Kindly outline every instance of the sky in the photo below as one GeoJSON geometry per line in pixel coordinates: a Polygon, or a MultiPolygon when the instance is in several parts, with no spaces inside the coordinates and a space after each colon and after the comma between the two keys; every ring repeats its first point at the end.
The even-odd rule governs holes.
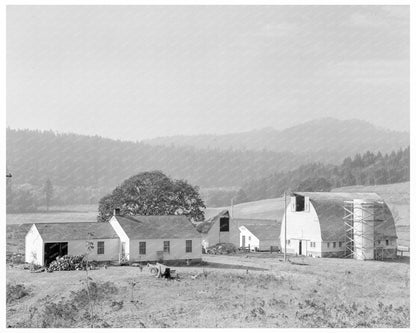
{"type": "Polygon", "coordinates": [[[94,135],[133,141],[162,136],[235,133],[268,127],[282,129],[317,118],[362,119],[391,130],[409,131],[410,106],[409,69],[409,6],[7,6],[6,41],[7,80],[6,86],[7,126],[94,135]]]}

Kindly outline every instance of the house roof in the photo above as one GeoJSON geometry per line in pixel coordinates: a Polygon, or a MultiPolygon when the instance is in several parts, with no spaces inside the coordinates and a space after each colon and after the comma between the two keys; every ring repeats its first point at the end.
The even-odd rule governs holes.
{"type": "Polygon", "coordinates": [[[208,233],[209,231],[216,222],[222,217],[229,217],[229,211],[227,210],[222,210],[221,212],[207,220],[199,224],[196,228],[197,231],[201,233],[208,233]]]}
{"type": "Polygon", "coordinates": [[[331,241],[345,238],[345,231],[344,216],[345,212],[344,207],[344,201],[351,201],[355,199],[372,200],[380,202],[382,206],[382,212],[383,220],[375,223],[375,236],[378,237],[384,236],[391,237],[397,237],[394,221],[392,214],[386,203],[382,200],[380,196],[375,193],[353,193],[321,192],[295,192],[294,195],[307,196],[315,209],[318,216],[321,229],[322,241],[331,241]]]}
{"type": "Polygon", "coordinates": [[[118,236],[112,227],[109,223],[89,222],[66,222],[62,223],[36,223],[34,224],[39,232],[44,242],[54,242],[76,240],[99,239],[111,239],[118,238],[118,236]]]}
{"type": "Polygon", "coordinates": [[[115,217],[129,238],[134,239],[158,239],[163,238],[167,239],[182,238],[200,238],[200,235],[190,221],[184,216],[177,215],[169,216],[143,216],[136,215],[132,216],[117,216],[115,217]]]}
{"type": "Polygon", "coordinates": [[[278,224],[275,220],[274,222],[276,223],[272,224],[259,224],[245,225],[243,226],[247,229],[261,241],[264,240],[274,240],[272,239],[278,240],[280,236],[280,223],[278,224]]]}

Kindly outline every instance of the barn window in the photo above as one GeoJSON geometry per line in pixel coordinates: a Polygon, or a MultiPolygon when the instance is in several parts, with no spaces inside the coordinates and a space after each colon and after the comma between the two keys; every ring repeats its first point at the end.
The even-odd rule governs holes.
{"type": "Polygon", "coordinates": [[[97,244],[97,254],[104,254],[104,241],[98,241],[97,244]]]}
{"type": "Polygon", "coordinates": [[[146,242],[139,242],[139,254],[141,254],[145,255],[146,253],[146,242]]]}
{"type": "Polygon", "coordinates": [[[220,232],[229,232],[229,217],[221,217],[220,220],[220,232]]]}
{"type": "Polygon", "coordinates": [[[186,253],[191,253],[192,251],[192,240],[186,240],[186,253]]]}
{"type": "Polygon", "coordinates": [[[311,248],[315,248],[316,246],[316,242],[310,242],[310,246],[311,248]]]}
{"type": "Polygon", "coordinates": [[[301,196],[297,196],[296,199],[296,211],[304,211],[305,209],[305,197],[301,196]]]}
{"type": "Polygon", "coordinates": [[[168,253],[170,253],[170,241],[164,241],[163,246],[163,252],[168,253]]]}
{"type": "Polygon", "coordinates": [[[251,236],[250,237],[249,235],[248,240],[251,241],[251,236]]]}
{"type": "Polygon", "coordinates": [[[386,246],[390,245],[389,244],[389,240],[387,238],[386,240],[386,246]]]}
{"type": "Polygon", "coordinates": [[[336,248],[336,242],[333,242],[333,248],[336,248]]]}

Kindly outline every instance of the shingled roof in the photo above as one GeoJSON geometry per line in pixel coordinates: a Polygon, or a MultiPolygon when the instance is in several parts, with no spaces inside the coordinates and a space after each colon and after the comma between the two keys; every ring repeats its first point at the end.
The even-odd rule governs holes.
{"type": "Polygon", "coordinates": [[[101,239],[109,239],[118,238],[118,236],[112,227],[109,223],[89,222],[66,222],[62,223],[36,223],[34,224],[39,232],[44,242],[62,242],[74,240],[101,239]]]}
{"type": "Polygon", "coordinates": [[[379,195],[375,193],[354,193],[320,192],[295,192],[294,195],[307,196],[315,209],[318,216],[321,230],[322,241],[331,241],[345,238],[344,209],[344,201],[351,201],[355,199],[372,200],[382,203],[384,220],[376,223],[375,226],[375,238],[384,236],[391,237],[397,237],[393,216],[389,208],[379,195]]]}
{"type": "Polygon", "coordinates": [[[143,216],[136,215],[132,216],[116,216],[117,220],[129,238],[134,239],[158,239],[163,238],[167,239],[184,238],[200,238],[200,235],[190,221],[184,216],[143,216]]]}
{"type": "Polygon", "coordinates": [[[280,224],[277,224],[275,220],[274,222],[276,223],[272,224],[259,224],[245,225],[243,226],[247,229],[261,241],[270,240],[278,240],[280,236],[280,224]]]}

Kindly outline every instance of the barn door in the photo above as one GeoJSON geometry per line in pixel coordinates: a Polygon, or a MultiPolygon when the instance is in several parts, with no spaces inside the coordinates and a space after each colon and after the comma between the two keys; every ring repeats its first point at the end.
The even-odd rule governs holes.
{"type": "Polygon", "coordinates": [[[44,246],[44,265],[47,266],[59,256],[60,257],[61,257],[68,254],[68,243],[66,242],[60,242],[58,243],[45,243],[44,246]]]}

